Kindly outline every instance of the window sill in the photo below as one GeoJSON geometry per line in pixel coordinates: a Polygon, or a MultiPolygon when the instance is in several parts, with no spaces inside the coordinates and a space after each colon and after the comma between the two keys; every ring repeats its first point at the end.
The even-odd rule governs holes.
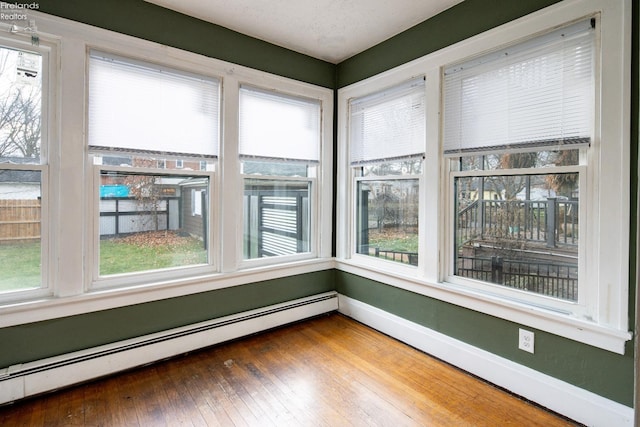
{"type": "Polygon", "coordinates": [[[387,270],[362,265],[352,260],[338,260],[335,267],[339,270],[432,298],[510,321],[619,354],[624,354],[626,342],[632,339],[632,334],[627,331],[614,329],[594,322],[590,322],[562,313],[516,301],[512,301],[465,287],[448,283],[435,283],[399,273],[392,273],[387,270]]]}
{"type": "Polygon", "coordinates": [[[262,281],[335,268],[333,258],[316,258],[308,260],[292,262],[240,270],[235,272],[210,274],[123,287],[93,290],[80,295],[57,297],[36,298],[28,300],[8,302],[0,306],[0,328],[115,308],[158,300],[205,292],[262,281]]]}

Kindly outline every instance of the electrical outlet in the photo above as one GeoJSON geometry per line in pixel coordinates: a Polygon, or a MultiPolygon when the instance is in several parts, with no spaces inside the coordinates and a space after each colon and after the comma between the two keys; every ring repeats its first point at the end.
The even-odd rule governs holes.
{"type": "Polygon", "coordinates": [[[521,329],[519,329],[519,335],[518,348],[522,350],[527,352],[534,353],[534,332],[529,331],[521,329]]]}

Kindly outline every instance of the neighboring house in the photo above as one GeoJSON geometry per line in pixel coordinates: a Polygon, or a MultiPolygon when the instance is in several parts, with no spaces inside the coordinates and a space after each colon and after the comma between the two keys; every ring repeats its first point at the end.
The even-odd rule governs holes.
{"type": "Polygon", "coordinates": [[[39,199],[41,196],[41,187],[40,172],[36,171],[27,171],[5,170],[0,172],[0,199],[5,200],[26,200],[39,199]]]}

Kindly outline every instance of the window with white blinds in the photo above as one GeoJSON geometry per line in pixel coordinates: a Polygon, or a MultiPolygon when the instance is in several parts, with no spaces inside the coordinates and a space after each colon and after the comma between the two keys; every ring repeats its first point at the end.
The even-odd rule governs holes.
{"type": "Polygon", "coordinates": [[[257,159],[261,160],[294,161],[309,163],[316,163],[320,160],[321,122],[321,105],[318,100],[296,97],[248,86],[241,86],[239,97],[239,152],[241,159],[257,159]]]}
{"type": "Polygon", "coordinates": [[[362,97],[353,99],[349,102],[350,116],[350,162],[352,166],[370,163],[378,163],[413,158],[423,157],[425,150],[425,91],[424,78],[420,77],[396,86],[362,97]]]}
{"type": "Polygon", "coordinates": [[[573,148],[577,145],[590,143],[592,136],[594,100],[595,20],[589,19],[515,45],[445,69],[444,74],[444,154],[454,156],[463,153],[548,147],[559,148],[573,148]]]}
{"type": "Polygon", "coordinates": [[[149,63],[124,58],[92,50],[89,60],[88,136],[90,149],[94,151],[117,151],[186,157],[216,158],[218,154],[219,138],[219,83],[217,79],[198,75],[149,63]]]}

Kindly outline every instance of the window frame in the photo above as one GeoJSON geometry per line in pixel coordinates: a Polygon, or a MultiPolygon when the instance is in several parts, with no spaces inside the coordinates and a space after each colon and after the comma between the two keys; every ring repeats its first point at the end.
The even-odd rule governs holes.
{"type": "MultiPolygon", "coordinates": [[[[501,298],[509,299],[536,306],[545,307],[578,316],[584,316],[588,315],[587,303],[589,291],[589,287],[586,282],[589,274],[587,253],[588,241],[593,225],[587,218],[593,207],[589,205],[589,193],[587,185],[591,168],[584,164],[572,166],[563,166],[517,169],[480,170],[460,171],[452,166],[460,157],[454,157],[443,160],[447,166],[447,186],[448,190],[446,211],[447,233],[443,245],[444,249],[446,266],[444,270],[444,282],[479,290],[481,292],[501,298]],[[579,173],[580,203],[578,223],[580,241],[578,247],[578,298],[575,302],[509,288],[505,286],[477,279],[466,278],[455,273],[456,266],[455,243],[455,179],[461,177],[525,176],[530,175],[541,175],[550,173],[579,173]]],[[[586,153],[582,150],[580,158],[584,158],[586,153]]]]}
{"type": "MultiPolygon", "coordinates": [[[[421,173],[406,175],[400,175],[360,176],[356,173],[357,167],[351,166],[351,172],[352,176],[351,181],[352,191],[351,189],[352,196],[353,216],[351,221],[353,225],[350,238],[351,246],[350,250],[352,258],[363,265],[371,266],[373,267],[378,266],[390,270],[398,270],[402,275],[415,276],[420,268],[420,257],[421,249],[424,245],[421,238],[421,212],[424,204],[423,189],[423,174],[421,173]],[[418,265],[412,265],[376,257],[358,252],[357,246],[358,244],[358,184],[366,181],[417,181],[419,190],[418,211],[418,265]]],[[[424,159],[422,162],[421,168],[424,168],[424,159]]]]}
{"type": "MultiPolygon", "coordinates": [[[[50,164],[46,192],[51,195],[45,226],[56,224],[50,231],[47,259],[57,260],[48,271],[50,278],[47,294],[20,296],[9,301],[0,300],[0,327],[4,327],[166,299],[330,269],[334,266],[331,250],[332,196],[332,144],[333,90],[141,39],[31,10],[30,15],[37,23],[41,46],[52,45],[55,49],[50,58],[51,82],[49,105],[50,164]],[[163,271],[138,275],[135,279],[100,283],[94,287],[93,277],[95,266],[94,230],[95,226],[96,170],[88,161],[89,155],[86,137],[88,55],[92,49],[220,79],[221,87],[221,143],[215,180],[210,183],[211,191],[208,204],[217,207],[209,231],[219,239],[211,250],[211,267],[189,269],[189,274],[168,275],[163,271]],[[241,188],[237,149],[237,125],[238,91],[241,83],[278,90],[295,95],[317,99],[322,103],[322,167],[317,176],[318,217],[316,234],[318,250],[314,258],[290,260],[283,259],[264,266],[241,266],[242,248],[237,245],[239,226],[237,211],[242,202],[236,197],[241,188]]],[[[206,175],[211,172],[194,165],[193,175],[206,175]]],[[[168,169],[157,169],[156,173],[166,176],[168,169]]],[[[24,38],[29,44],[31,35],[18,34],[24,38]]],[[[176,169],[176,175],[185,175],[184,169],[176,169]]]]}
{"type": "Polygon", "coordinates": [[[353,255],[354,241],[337,243],[337,263],[339,269],[430,297],[618,353],[623,355],[626,342],[632,338],[628,323],[630,186],[629,182],[630,126],[630,2],[609,2],[602,0],[567,0],[533,13],[339,90],[338,143],[338,213],[337,234],[353,236],[354,219],[352,186],[348,161],[348,101],[353,97],[375,92],[386,85],[421,74],[426,75],[427,93],[427,146],[423,174],[425,203],[421,211],[420,264],[414,275],[396,267],[368,264],[353,255]],[[545,300],[542,304],[493,293],[450,278],[451,269],[453,220],[451,216],[453,187],[448,161],[442,154],[443,69],[451,64],[459,63],[511,43],[515,44],[565,25],[595,16],[597,20],[596,114],[594,120],[596,131],[591,147],[585,152],[581,175],[580,202],[586,206],[581,236],[588,236],[597,243],[583,246],[582,269],[588,261],[590,270],[580,272],[580,277],[593,273],[577,304],[550,304],[545,300]]]}
{"type": "MultiPolygon", "coordinates": [[[[348,169],[345,174],[349,176],[351,225],[348,234],[338,233],[338,235],[349,235],[347,241],[349,257],[363,265],[397,271],[404,275],[415,276],[419,273],[422,260],[421,254],[424,247],[423,240],[423,228],[421,219],[423,215],[425,200],[423,188],[424,188],[425,150],[426,143],[423,139],[418,153],[411,153],[406,157],[386,159],[366,159],[355,164],[351,164],[352,148],[356,141],[351,139],[351,123],[353,102],[360,103],[363,99],[365,104],[372,102],[366,98],[390,94],[394,100],[398,90],[408,92],[409,97],[416,95],[411,88],[422,88],[425,112],[427,108],[426,92],[427,88],[426,77],[422,72],[415,75],[403,74],[391,79],[383,78],[373,86],[364,88],[360,91],[356,91],[347,98],[345,108],[346,118],[344,138],[348,141],[343,151],[348,169]],[[359,211],[358,198],[358,183],[366,181],[396,181],[398,180],[409,181],[418,180],[418,246],[417,265],[412,265],[363,254],[358,252],[358,215],[359,211]],[[420,172],[411,174],[361,176],[357,170],[368,165],[378,165],[412,161],[420,161],[420,172]]],[[[425,140],[426,138],[426,123],[425,125],[425,140]]],[[[363,109],[362,105],[356,108],[363,109]]]]}
{"type": "MultiPolygon", "coordinates": [[[[88,210],[93,221],[89,235],[92,261],[87,267],[90,277],[87,290],[124,287],[143,284],[152,286],[159,281],[184,278],[217,272],[217,252],[220,245],[213,231],[218,217],[216,206],[212,202],[217,199],[216,194],[217,190],[219,153],[216,158],[205,160],[210,164],[205,170],[189,171],[182,169],[167,169],[167,155],[175,155],[177,160],[178,153],[147,154],[144,149],[138,152],[135,148],[123,148],[123,155],[153,160],[152,166],[112,166],[93,161],[98,156],[109,156],[112,152],[93,152],[87,137],[87,155],[88,169],[92,170],[90,182],[91,188],[88,198],[91,204],[88,210]],[[100,186],[102,172],[111,172],[130,173],[154,176],[175,176],[206,177],[209,181],[207,191],[210,195],[206,222],[207,260],[206,264],[189,265],[109,275],[100,275],[100,253],[101,247],[100,224],[100,186]]],[[[222,78],[209,72],[199,72],[165,61],[149,60],[128,55],[116,54],[112,51],[89,47],[86,54],[86,60],[88,65],[92,54],[111,56],[115,55],[121,62],[134,67],[148,67],[155,71],[156,67],[179,75],[183,73],[191,77],[196,76],[217,81],[218,117],[218,144],[220,146],[222,121],[221,108],[222,78]]],[[[88,115],[90,92],[91,66],[87,66],[86,76],[87,110],[88,115]]],[[[209,155],[190,154],[185,157],[201,160],[209,155]]],[[[91,132],[87,118],[87,134],[91,132]]],[[[116,156],[120,152],[115,150],[116,156]]],[[[219,146],[215,150],[219,152],[219,146]]]]}
{"type": "Polygon", "coordinates": [[[55,239],[51,225],[55,220],[54,214],[56,203],[53,196],[58,186],[52,176],[57,173],[58,167],[56,160],[58,149],[57,129],[55,119],[57,112],[56,105],[57,91],[53,82],[57,82],[57,59],[59,48],[57,41],[49,37],[41,37],[38,44],[34,45],[29,34],[7,32],[7,34],[0,37],[0,46],[12,49],[35,52],[42,57],[41,72],[41,128],[40,163],[10,164],[0,163],[0,170],[31,171],[36,171],[40,173],[40,200],[41,204],[40,223],[40,257],[41,262],[40,269],[41,286],[37,288],[21,289],[0,293],[0,304],[29,299],[41,298],[53,295],[56,289],[55,282],[55,276],[51,270],[52,262],[55,256],[55,239]]]}
{"type": "MultiPolygon", "coordinates": [[[[239,195],[239,206],[237,212],[243,212],[243,198],[246,180],[255,180],[285,182],[307,182],[309,186],[310,215],[309,222],[309,251],[291,254],[256,258],[244,258],[244,215],[239,215],[240,224],[237,238],[239,243],[237,250],[240,254],[237,268],[242,269],[254,268],[326,257],[331,255],[330,243],[326,238],[331,235],[330,225],[327,221],[328,212],[326,208],[333,204],[328,202],[326,187],[330,181],[332,161],[331,160],[332,150],[328,142],[332,133],[327,125],[331,122],[327,108],[332,109],[332,103],[311,87],[304,89],[296,84],[291,85],[284,82],[271,81],[269,85],[238,81],[238,98],[243,87],[275,95],[281,95],[284,99],[291,98],[319,102],[320,106],[319,145],[318,162],[313,164],[300,160],[295,160],[296,163],[305,163],[313,169],[306,177],[295,177],[283,175],[255,175],[243,173],[242,166],[243,159],[239,152],[238,143],[234,152],[238,169],[239,195]]],[[[279,162],[276,158],[268,161],[279,162]]],[[[282,159],[281,164],[289,161],[282,159]]]]}

